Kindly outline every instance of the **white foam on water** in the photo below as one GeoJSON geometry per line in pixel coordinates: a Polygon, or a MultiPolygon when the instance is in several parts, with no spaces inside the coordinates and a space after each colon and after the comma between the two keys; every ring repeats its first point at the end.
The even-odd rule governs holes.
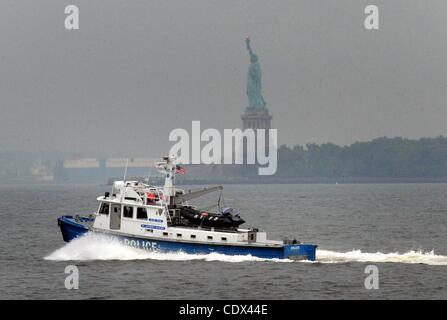
{"type": "Polygon", "coordinates": [[[415,264],[438,265],[447,265],[447,256],[435,255],[434,250],[426,252],[419,250],[413,250],[403,253],[384,253],[380,252],[372,253],[363,252],[360,250],[353,250],[345,252],[340,252],[324,250],[317,250],[317,261],[321,263],[335,263],[358,262],[387,263],[385,262],[396,263],[415,264]]]}
{"type": "Polygon", "coordinates": [[[78,260],[82,261],[89,260],[135,260],[148,259],[148,252],[144,250],[126,246],[122,244],[110,237],[103,235],[91,233],[88,233],[83,236],[75,239],[66,244],[62,247],[56,250],[44,258],[45,260],[62,261],[78,260]]]}
{"type": "MultiPolygon", "coordinates": [[[[114,238],[105,235],[92,233],[88,233],[80,238],[75,239],[56,250],[44,258],[45,260],[60,261],[78,261],[101,260],[155,260],[178,261],[190,261],[194,260],[211,261],[218,261],[234,263],[243,262],[293,262],[292,260],[286,259],[268,259],[255,257],[248,255],[227,255],[215,253],[205,254],[189,254],[182,252],[167,252],[167,253],[143,250],[125,245],[114,238]]],[[[359,262],[384,263],[386,262],[397,263],[436,265],[447,265],[447,256],[435,255],[434,251],[427,252],[419,251],[409,251],[405,253],[367,253],[360,250],[355,250],[344,252],[340,252],[317,249],[317,259],[316,263],[336,263],[359,262]]],[[[309,263],[314,263],[309,261],[303,261],[309,263]]]]}
{"type": "Polygon", "coordinates": [[[125,245],[114,238],[105,235],[89,233],[79,238],[75,239],[43,258],[46,260],[57,261],[77,261],[100,260],[145,260],[191,261],[195,260],[232,262],[230,263],[257,261],[288,262],[292,262],[292,260],[284,259],[267,259],[255,257],[248,255],[227,255],[215,253],[205,254],[189,254],[182,252],[162,252],[150,251],[136,248],[125,245]]]}

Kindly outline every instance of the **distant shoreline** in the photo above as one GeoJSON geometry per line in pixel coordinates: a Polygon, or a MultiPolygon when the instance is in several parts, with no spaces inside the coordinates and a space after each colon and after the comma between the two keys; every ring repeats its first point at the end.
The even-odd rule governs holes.
{"type": "MultiPolygon", "coordinates": [[[[254,178],[256,179],[243,178],[239,179],[235,178],[231,179],[193,179],[177,178],[176,184],[180,186],[183,185],[214,185],[218,184],[229,185],[269,184],[383,184],[436,183],[447,183],[447,178],[363,178],[317,178],[283,179],[271,177],[273,178],[254,178]]],[[[56,185],[60,184],[65,185],[74,185],[78,184],[85,185],[111,185],[112,180],[119,180],[123,178],[118,178],[107,181],[61,181],[57,182],[51,181],[27,180],[22,179],[12,180],[1,180],[0,185],[56,185]]],[[[150,179],[150,183],[156,185],[164,185],[164,179],[158,177],[150,179]]],[[[142,181],[144,178],[133,177],[128,180],[137,180],[142,181]]]]}
{"type": "Polygon", "coordinates": [[[268,178],[264,179],[260,178],[261,179],[214,179],[210,180],[206,179],[186,179],[181,181],[177,181],[177,185],[189,185],[212,184],[360,184],[401,183],[447,183],[447,178],[442,178],[435,179],[433,178],[405,178],[407,179],[399,178],[353,178],[333,179],[325,178],[291,179],[282,179],[268,178]]]}

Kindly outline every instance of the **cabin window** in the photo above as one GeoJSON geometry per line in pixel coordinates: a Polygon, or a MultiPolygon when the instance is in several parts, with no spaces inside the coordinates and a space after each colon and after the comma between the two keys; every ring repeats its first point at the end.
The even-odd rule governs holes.
{"type": "Polygon", "coordinates": [[[99,211],[100,214],[108,215],[109,213],[109,204],[107,203],[101,203],[99,211]]]}
{"type": "Polygon", "coordinates": [[[181,233],[177,233],[177,237],[182,237],[182,234],[181,233]]]}
{"type": "Polygon", "coordinates": [[[133,218],[133,207],[129,206],[124,206],[123,209],[123,217],[128,218],[133,218]]]}
{"type": "Polygon", "coordinates": [[[190,235],[191,238],[194,239],[196,238],[196,235],[190,235]]]}
{"type": "Polygon", "coordinates": [[[163,232],[163,236],[168,236],[168,232],[163,232]]]}
{"type": "Polygon", "coordinates": [[[146,208],[138,207],[137,210],[137,219],[147,220],[147,212],[146,208]]]}
{"type": "Polygon", "coordinates": [[[227,238],[226,237],[222,237],[221,240],[223,241],[227,241],[227,238]]]}
{"type": "Polygon", "coordinates": [[[208,240],[212,240],[214,238],[212,236],[208,236],[207,238],[208,240]]]}

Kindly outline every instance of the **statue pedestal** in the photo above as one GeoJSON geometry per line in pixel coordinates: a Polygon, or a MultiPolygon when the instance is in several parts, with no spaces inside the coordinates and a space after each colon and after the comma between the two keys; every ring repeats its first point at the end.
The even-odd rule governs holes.
{"type": "Polygon", "coordinates": [[[271,128],[271,123],[272,117],[269,113],[268,108],[261,109],[255,108],[251,108],[247,107],[245,113],[241,116],[242,124],[242,129],[244,130],[248,128],[255,129],[253,130],[260,129],[265,129],[267,130],[271,128]]]}
{"type": "MultiPolygon", "coordinates": [[[[272,117],[269,113],[269,110],[266,108],[253,108],[247,107],[244,114],[241,115],[242,125],[242,130],[250,129],[254,130],[256,136],[255,139],[255,148],[253,149],[257,155],[258,148],[262,148],[262,153],[269,153],[269,129],[271,129],[271,123],[272,117]],[[263,146],[258,145],[257,132],[258,129],[265,129],[265,133],[264,144],[263,146]]],[[[244,161],[244,165],[241,166],[239,171],[241,176],[249,177],[253,178],[258,175],[258,165],[256,159],[256,164],[252,165],[248,165],[246,161],[247,157],[246,153],[248,149],[245,139],[241,144],[244,161]]]]}

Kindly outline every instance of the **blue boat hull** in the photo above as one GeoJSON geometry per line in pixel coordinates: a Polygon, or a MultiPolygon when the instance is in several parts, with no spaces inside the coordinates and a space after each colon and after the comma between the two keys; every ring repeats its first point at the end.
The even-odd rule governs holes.
{"type": "MultiPolygon", "coordinates": [[[[174,241],[167,241],[156,239],[145,239],[126,235],[108,234],[121,241],[126,245],[137,248],[165,252],[177,252],[179,251],[191,254],[203,254],[216,253],[230,255],[249,255],[262,258],[273,259],[284,259],[286,258],[304,260],[315,261],[316,257],[316,250],[317,246],[312,244],[286,244],[276,247],[249,246],[243,245],[240,246],[234,245],[209,244],[180,242],[174,241]]],[[[68,242],[90,231],[83,223],[88,222],[89,218],[78,218],[78,221],[74,218],[70,216],[63,216],[58,219],[58,225],[60,226],[64,241],[68,242]]]]}

